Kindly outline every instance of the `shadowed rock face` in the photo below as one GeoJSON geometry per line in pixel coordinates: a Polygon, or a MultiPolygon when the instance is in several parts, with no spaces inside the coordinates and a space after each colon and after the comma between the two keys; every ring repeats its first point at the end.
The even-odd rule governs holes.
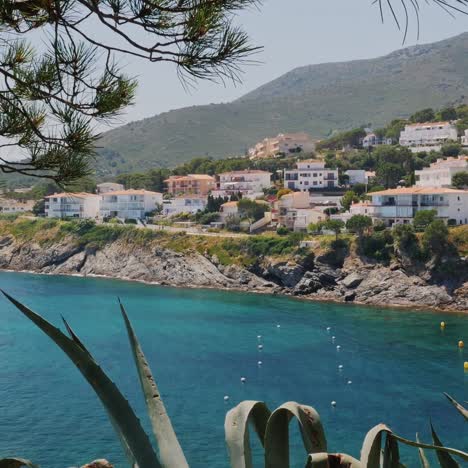
{"type": "Polygon", "coordinates": [[[406,268],[403,262],[385,266],[367,263],[361,259],[350,256],[346,257],[339,268],[332,264],[323,263],[323,258],[303,264],[298,263],[292,257],[289,261],[261,258],[250,270],[236,265],[223,266],[216,257],[205,256],[196,252],[182,254],[166,248],[130,245],[119,240],[98,249],[78,248],[73,241],[64,240],[45,248],[34,242],[20,242],[11,237],[2,237],[0,241],[0,269],[55,274],[91,275],[158,283],[164,285],[187,287],[201,287],[288,294],[312,299],[375,305],[435,308],[464,311],[468,310],[468,262],[459,259],[456,267],[457,275],[456,280],[449,280],[431,274],[430,267],[415,269],[406,268]]]}

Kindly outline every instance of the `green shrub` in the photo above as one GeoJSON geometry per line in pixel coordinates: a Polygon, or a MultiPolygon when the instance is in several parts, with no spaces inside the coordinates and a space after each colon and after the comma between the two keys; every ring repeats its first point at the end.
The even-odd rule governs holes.
{"type": "Polygon", "coordinates": [[[434,220],[428,225],[424,231],[423,238],[423,245],[426,250],[432,254],[437,255],[441,255],[448,250],[449,244],[449,232],[447,227],[445,223],[441,220],[434,220]]]}
{"type": "Polygon", "coordinates": [[[277,232],[278,235],[283,236],[288,235],[290,232],[291,231],[287,228],[283,226],[279,226],[281,227],[278,227],[276,232],[277,232]]]}
{"type": "Polygon", "coordinates": [[[414,217],[413,224],[416,230],[422,231],[430,224],[434,221],[438,211],[434,210],[423,210],[417,211],[414,217]]]}
{"type": "Polygon", "coordinates": [[[363,237],[360,247],[360,252],[367,257],[372,258],[378,261],[385,262],[389,261],[393,252],[393,236],[389,229],[384,231],[379,231],[363,237]]]}

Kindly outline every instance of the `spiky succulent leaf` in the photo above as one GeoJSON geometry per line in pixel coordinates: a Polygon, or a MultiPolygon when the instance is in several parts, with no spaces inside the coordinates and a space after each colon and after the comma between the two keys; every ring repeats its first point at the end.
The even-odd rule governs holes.
{"type": "Polygon", "coordinates": [[[112,416],[115,423],[120,429],[128,446],[140,468],[162,468],[160,463],[152,447],[148,437],[128,402],[119,391],[117,387],[88,353],[79,345],[39,315],[34,312],[3,291],[4,296],[59,346],[81,372],[93,389],[107,410],[112,416]]]}
{"type": "Polygon", "coordinates": [[[293,417],[298,421],[305,449],[307,454],[319,453],[327,451],[327,445],[324,432],[319,415],[314,408],[293,402],[287,402],[274,411],[270,417],[267,424],[265,436],[265,468],[289,468],[289,423],[293,417]]]}
{"type": "Polygon", "coordinates": [[[0,459],[0,468],[19,468],[25,466],[32,468],[38,468],[38,465],[33,464],[31,461],[25,459],[17,458],[3,458],[5,459],[0,459]]]}
{"type": "Polygon", "coordinates": [[[450,394],[445,393],[444,394],[447,398],[458,411],[465,419],[466,420],[468,421],[468,410],[465,408],[449,395],[450,394]]]}
{"type": "MultiPolygon", "coordinates": [[[[436,450],[437,457],[442,468],[459,468],[460,465],[451,457],[449,453],[440,450],[436,450]]],[[[443,444],[436,433],[433,426],[431,421],[430,427],[431,425],[431,431],[432,437],[434,444],[443,448],[443,444]]]]}
{"type": "Polygon", "coordinates": [[[157,386],[152,374],[150,367],[142,350],[124,307],[119,301],[121,311],[125,324],[135,362],[146,403],[153,430],[158,444],[161,461],[165,468],[188,468],[188,464],[185,457],[174,430],[157,386]]]}
{"type": "Polygon", "coordinates": [[[252,463],[251,450],[249,436],[249,423],[252,423],[258,435],[262,445],[264,445],[265,433],[268,420],[271,414],[265,403],[256,401],[244,401],[228,412],[225,419],[225,435],[231,463],[231,468],[252,468],[252,463]]]}
{"type": "Polygon", "coordinates": [[[391,434],[387,434],[385,446],[383,453],[382,468],[400,468],[400,457],[398,443],[392,436],[391,434]]]}
{"type": "Polygon", "coordinates": [[[339,454],[319,453],[314,454],[309,454],[307,463],[305,468],[328,468],[332,467],[341,468],[361,468],[361,462],[350,455],[338,453],[339,454]]]}
{"type": "MultiPolygon", "coordinates": [[[[418,451],[420,460],[422,468],[430,468],[430,465],[424,451],[420,446],[418,449],[418,451]]],[[[417,443],[420,443],[419,435],[417,433],[416,435],[416,439],[417,443]]]]}
{"type": "Polygon", "coordinates": [[[382,437],[382,433],[391,433],[390,429],[384,424],[379,424],[370,430],[367,434],[363,443],[361,451],[361,461],[363,468],[380,468],[382,437]]]}

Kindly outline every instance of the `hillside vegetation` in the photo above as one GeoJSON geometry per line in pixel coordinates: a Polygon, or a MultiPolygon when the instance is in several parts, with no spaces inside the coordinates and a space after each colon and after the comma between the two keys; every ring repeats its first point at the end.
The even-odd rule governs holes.
{"type": "Polygon", "coordinates": [[[283,131],[306,131],[315,137],[323,138],[338,129],[348,129],[370,124],[377,128],[397,117],[408,117],[414,110],[429,107],[439,108],[449,104],[466,103],[466,90],[468,85],[468,33],[433,44],[410,47],[376,59],[314,65],[296,69],[231,103],[190,107],[168,112],[120,127],[104,134],[100,141],[100,155],[96,161],[99,175],[114,175],[124,172],[133,172],[156,167],[173,167],[196,156],[211,156],[215,158],[244,154],[247,148],[265,136],[271,136],[283,131]]]}

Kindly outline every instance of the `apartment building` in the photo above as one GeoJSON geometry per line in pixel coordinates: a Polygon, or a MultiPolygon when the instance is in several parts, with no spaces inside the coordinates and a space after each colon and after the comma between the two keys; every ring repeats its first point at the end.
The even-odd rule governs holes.
{"type": "Polygon", "coordinates": [[[459,190],[441,187],[409,187],[407,188],[399,188],[369,193],[373,201],[361,204],[353,205],[351,213],[356,214],[365,214],[374,218],[383,220],[385,224],[390,226],[397,223],[411,223],[417,211],[424,210],[437,210],[437,217],[446,221],[452,220],[457,224],[468,224],[468,191],[464,190],[459,190]]]}
{"type": "Polygon", "coordinates": [[[111,192],[119,191],[123,191],[125,189],[124,185],[117,183],[109,182],[105,182],[103,183],[97,184],[96,189],[97,187],[97,193],[99,194],[103,194],[111,192]]]}
{"type": "Polygon", "coordinates": [[[239,194],[247,198],[255,198],[263,195],[263,189],[269,188],[271,185],[271,173],[266,171],[258,170],[244,170],[240,171],[232,171],[219,174],[219,189],[212,191],[212,195],[224,197],[239,194]]]}
{"type": "Polygon", "coordinates": [[[273,212],[273,218],[277,221],[278,225],[286,227],[294,231],[306,231],[309,224],[325,220],[328,217],[325,215],[322,207],[316,207],[308,192],[294,192],[282,196],[275,204],[273,212]]]}
{"type": "Polygon", "coordinates": [[[296,133],[281,133],[274,137],[264,139],[253,147],[249,149],[248,154],[251,159],[258,159],[271,158],[279,155],[283,155],[293,154],[299,152],[305,152],[309,153],[315,151],[315,143],[307,133],[301,132],[296,133]]]}
{"type": "Polygon", "coordinates": [[[45,213],[47,217],[54,218],[83,218],[94,219],[99,216],[100,197],[97,195],[84,192],[79,193],[58,193],[45,197],[45,213]]]}
{"type": "Polygon", "coordinates": [[[320,160],[304,160],[298,162],[296,169],[284,171],[284,187],[294,190],[307,191],[317,189],[329,188],[334,188],[338,187],[338,170],[331,169],[327,169],[324,162],[320,160]]]}
{"type": "Polygon", "coordinates": [[[0,198],[0,213],[8,214],[9,213],[18,213],[31,212],[35,204],[35,200],[21,200],[6,198],[0,198]]]}
{"type": "Polygon", "coordinates": [[[145,218],[146,214],[155,210],[163,204],[163,196],[161,193],[143,190],[124,190],[105,193],[100,196],[100,216],[103,218],[114,217],[122,219],[127,219],[140,220],[145,218]]]}
{"type": "Polygon", "coordinates": [[[207,203],[207,196],[189,195],[185,195],[183,196],[179,196],[172,199],[163,201],[163,209],[162,213],[166,216],[172,216],[180,214],[185,213],[195,214],[206,209],[207,203]]]}
{"type": "Polygon", "coordinates": [[[416,182],[416,186],[425,187],[450,187],[452,184],[452,179],[455,174],[459,172],[468,171],[468,157],[464,155],[457,157],[458,158],[453,157],[445,159],[439,159],[428,167],[421,170],[415,170],[416,182]]]}
{"type": "Polygon", "coordinates": [[[444,143],[448,141],[458,141],[458,134],[456,125],[451,122],[445,121],[447,122],[431,122],[412,124],[406,125],[404,130],[401,132],[399,142],[401,146],[409,147],[412,152],[432,151],[430,150],[439,151],[444,143]]]}
{"type": "Polygon", "coordinates": [[[212,190],[216,189],[216,181],[214,177],[206,174],[191,174],[184,176],[172,176],[164,181],[167,185],[167,189],[168,193],[175,196],[184,194],[201,195],[208,195],[212,190]]]}

